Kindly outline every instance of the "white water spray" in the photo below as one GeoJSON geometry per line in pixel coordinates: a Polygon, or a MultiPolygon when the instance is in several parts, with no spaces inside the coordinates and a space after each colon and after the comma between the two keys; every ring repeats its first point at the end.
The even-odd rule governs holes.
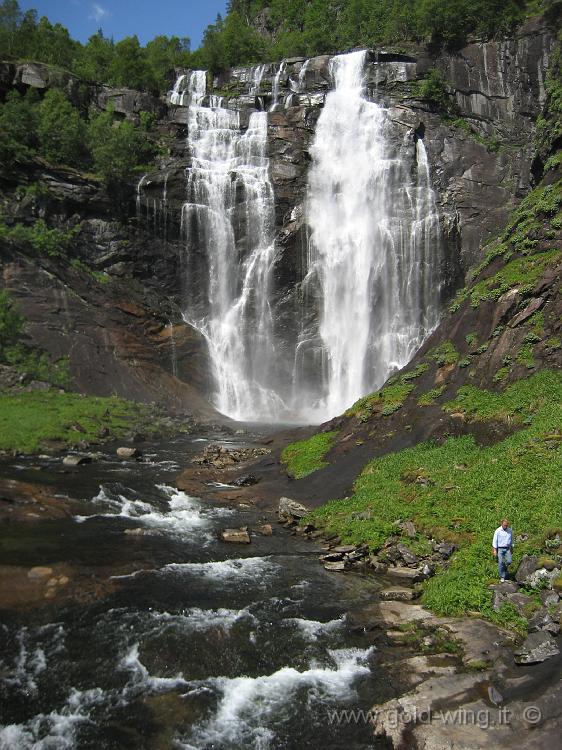
{"type": "MultiPolygon", "coordinates": [[[[401,147],[391,140],[389,111],[364,98],[365,51],[332,58],[331,67],[336,89],[329,93],[319,120],[311,153],[314,160],[309,175],[307,220],[310,228],[307,286],[316,290],[320,307],[317,331],[304,331],[297,352],[297,377],[305,368],[307,357],[322,369],[321,393],[309,413],[310,419],[323,420],[342,412],[361,396],[381,386],[392,371],[405,365],[437,322],[439,309],[438,252],[439,225],[423,141],[417,140],[417,179],[412,177],[401,147]]],[[[297,382],[296,393],[307,388],[297,382]]]]}

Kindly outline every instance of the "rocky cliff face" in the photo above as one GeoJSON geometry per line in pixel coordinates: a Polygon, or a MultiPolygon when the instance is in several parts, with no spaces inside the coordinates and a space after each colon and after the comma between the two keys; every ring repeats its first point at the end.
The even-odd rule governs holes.
{"type": "MultiPolygon", "coordinates": [[[[62,273],[53,261],[32,261],[11,249],[4,259],[3,280],[16,294],[29,319],[29,335],[54,355],[69,352],[75,384],[87,392],[116,393],[142,399],[162,397],[173,403],[201,403],[184,383],[204,394],[208,391],[208,369],[204,341],[180,319],[185,302],[185,244],[181,230],[181,213],[186,194],[185,171],[191,160],[186,148],[187,107],[137,92],[85,85],[70,75],[55,74],[45,66],[3,64],[0,70],[0,88],[62,86],[75,102],[102,110],[111,105],[119,115],[136,120],[143,109],[158,117],[158,134],[169,150],[132,191],[128,218],[118,215],[99,184],[70,170],[56,170],[43,166],[4,181],[4,193],[13,196],[15,189],[38,180],[47,188],[42,196],[7,202],[13,219],[26,221],[42,217],[52,226],[80,225],[75,257],[111,280],[110,285],[96,284],[75,267],[62,273]]],[[[512,207],[531,189],[534,124],[544,100],[544,82],[555,34],[542,20],[533,20],[509,40],[468,45],[456,55],[432,59],[423,48],[406,55],[377,50],[369,52],[368,97],[389,107],[395,147],[414,156],[416,140],[422,137],[428,154],[444,238],[443,297],[450,297],[469,267],[479,259],[482,243],[502,227],[512,207]],[[424,95],[423,82],[432,67],[442,74],[447,113],[424,95]]],[[[311,142],[327,92],[333,87],[328,55],[251,68],[238,68],[208,81],[208,97],[222,97],[222,105],[239,112],[244,127],[253,111],[267,110],[270,174],[275,196],[275,237],[279,249],[274,272],[280,324],[290,328],[305,268],[307,236],[305,204],[311,142]]]]}

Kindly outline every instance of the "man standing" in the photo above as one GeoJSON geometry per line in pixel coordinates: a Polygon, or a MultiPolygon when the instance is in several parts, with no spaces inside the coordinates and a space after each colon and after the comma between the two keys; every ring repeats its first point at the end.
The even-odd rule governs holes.
{"type": "Polygon", "coordinates": [[[511,563],[512,559],[513,543],[513,533],[510,527],[507,519],[503,519],[500,526],[496,530],[493,537],[492,547],[494,556],[497,557],[500,580],[503,583],[508,576],[508,567],[511,563]]]}

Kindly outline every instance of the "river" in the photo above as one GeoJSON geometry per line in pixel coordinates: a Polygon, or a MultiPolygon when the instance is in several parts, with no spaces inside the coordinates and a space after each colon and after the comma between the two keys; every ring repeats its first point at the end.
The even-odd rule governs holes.
{"type": "Polygon", "coordinates": [[[0,474],[28,482],[39,482],[80,501],[69,518],[3,523],[0,538],[0,565],[24,567],[51,566],[54,578],[45,583],[45,598],[38,604],[1,611],[0,640],[0,749],[5,750],[65,750],[73,748],[179,748],[203,750],[328,748],[354,750],[375,747],[368,724],[336,721],[333,710],[365,709],[389,695],[390,686],[377,666],[377,652],[370,633],[352,628],[346,613],[372,600],[376,587],[372,578],[326,572],[318,561],[319,547],[294,535],[256,508],[200,501],[174,488],[174,480],[196,451],[219,438],[227,445],[240,446],[225,436],[189,437],[143,447],[143,461],[118,461],[108,449],[96,463],[63,470],[60,458],[18,458],[1,465],[0,474]],[[273,535],[252,534],[251,545],[227,544],[218,540],[219,529],[247,525],[252,529],[273,521],[273,535]],[[74,589],[74,596],[59,595],[65,585],[74,589]],[[55,579],[65,573],[69,583],[55,579]]]}

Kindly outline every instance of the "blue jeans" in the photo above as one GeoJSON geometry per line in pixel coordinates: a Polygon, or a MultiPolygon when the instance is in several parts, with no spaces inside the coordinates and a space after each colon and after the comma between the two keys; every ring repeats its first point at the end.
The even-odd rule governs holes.
{"type": "Polygon", "coordinates": [[[509,548],[498,548],[497,553],[497,557],[499,574],[500,578],[508,578],[508,567],[512,561],[512,554],[509,548]]]}

